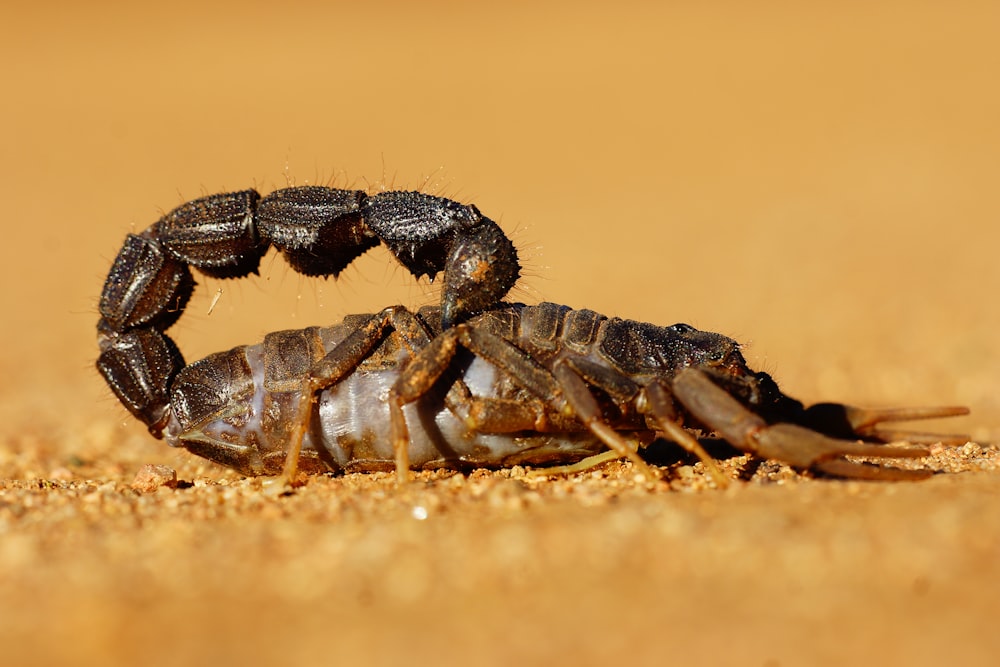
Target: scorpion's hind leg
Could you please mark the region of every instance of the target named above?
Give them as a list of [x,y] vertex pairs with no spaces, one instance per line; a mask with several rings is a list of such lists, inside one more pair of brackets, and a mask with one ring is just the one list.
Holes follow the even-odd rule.
[[933,472],[924,470],[907,470],[857,463],[847,460],[843,456],[859,456],[885,458],[920,458],[928,455],[930,451],[921,447],[886,447],[881,445],[838,439],[796,424],[785,423],[769,424],[746,408],[700,371],[689,368],[678,373],[673,382],[673,394],[688,411],[707,426],[716,431],[731,444],[744,451],[787,463],[798,469],[809,469],[841,477],[877,480],[914,480],[928,478]]
[[[408,347],[411,354],[429,343],[429,336],[415,315],[400,305],[386,309],[375,315],[307,369],[305,382],[299,384],[299,402],[293,427],[288,436],[288,447],[282,473],[274,482],[273,487],[280,493],[295,480],[304,437],[308,430],[313,404],[319,392],[338,383],[357,369],[360,364],[373,353],[391,329],[397,333],[404,346]],[[282,353],[287,356],[287,349]]]
[[[451,365],[460,343],[460,334],[465,330],[464,326],[447,329],[424,345],[402,369],[390,392],[388,400],[390,411],[391,429],[398,481],[402,484],[408,480],[409,462],[409,430],[402,408],[427,394]],[[467,386],[460,380],[456,380],[445,396],[445,406],[475,432],[506,433],[534,429],[543,406],[540,401],[536,406],[530,402],[495,400],[472,396]]]

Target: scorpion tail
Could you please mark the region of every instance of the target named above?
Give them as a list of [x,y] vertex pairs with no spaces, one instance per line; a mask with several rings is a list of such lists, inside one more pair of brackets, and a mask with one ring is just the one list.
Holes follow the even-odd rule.
[[442,296],[442,326],[446,329],[459,322],[498,303],[509,291],[519,278],[520,265],[514,245],[493,221],[483,218],[479,227],[456,240],[447,260],[444,271],[444,288]]

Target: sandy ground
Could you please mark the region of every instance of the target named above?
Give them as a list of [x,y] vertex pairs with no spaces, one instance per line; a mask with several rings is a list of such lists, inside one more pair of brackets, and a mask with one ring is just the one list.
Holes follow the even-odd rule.
[[[616,4],[555,3],[485,11],[446,3],[323,5],[246,3],[223,5],[39,4],[6,12],[0,29],[3,239],[0,249],[0,566],[0,661],[6,664],[447,663],[790,664],[996,662],[1000,605],[1000,439],[998,266],[1000,118],[1000,12],[993,3],[788,3]],[[380,474],[311,479],[291,496],[269,498],[257,483],[165,447],[126,415],[93,371],[97,294],[122,238],[183,201],[212,191],[316,182],[367,188],[416,188],[473,203],[513,233],[528,267],[515,299],[553,301],[662,324],[684,321],[747,341],[747,356],[797,398],[878,405],[961,404],[973,415],[935,428],[968,432],[973,444],[936,453],[921,464],[942,472],[922,484],[880,484],[811,480],[776,465],[727,457],[723,468],[748,479],[720,492],[706,483],[700,467],[669,460],[661,483],[644,484],[622,463],[569,479],[528,480],[519,472],[428,475],[402,493]],[[327,323],[394,303],[431,304],[437,295],[374,250],[336,282],[305,280],[270,255],[259,278],[235,282],[206,280],[173,334],[189,360],[281,328]],[[145,463],[175,468],[178,486],[139,493],[130,484]]]

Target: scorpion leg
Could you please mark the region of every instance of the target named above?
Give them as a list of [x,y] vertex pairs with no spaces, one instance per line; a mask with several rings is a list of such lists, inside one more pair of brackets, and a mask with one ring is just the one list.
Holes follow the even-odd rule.
[[390,412],[390,432],[393,443],[397,481],[401,485],[409,481],[409,433],[402,407],[425,394],[447,368],[455,352],[455,338],[451,329],[430,341],[428,345],[418,352],[404,368],[399,377],[390,390],[388,401]]
[[[460,325],[438,335],[404,367],[390,392],[391,427],[398,479],[401,484],[407,480],[409,465],[407,446],[410,441],[402,406],[417,400],[428,392],[450,366],[461,345],[519,380],[535,395],[534,399],[504,399],[474,396],[461,380],[457,380],[445,396],[445,406],[464,422],[470,431],[482,433],[511,433],[523,431],[579,430],[580,422],[571,407],[559,397],[562,391],[549,372],[537,365],[519,349],[495,334],[485,336],[479,331],[470,335],[468,326]],[[613,458],[620,458],[629,446],[612,431],[616,445],[620,439],[624,446],[613,451]],[[560,406],[555,414],[550,408],[553,404]]]
[[811,469],[842,477],[877,480],[915,480],[931,476],[931,471],[906,470],[855,463],[842,458],[846,455],[891,458],[916,458],[928,455],[928,450],[917,447],[899,447],[887,448],[881,445],[836,439],[796,424],[785,423],[769,424],[746,408],[716,384],[704,372],[691,368],[680,370],[673,380],[673,394],[690,413],[740,450],[771,459],[783,461],[799,469]]
[[[656,428],[677,444],[698,457],[714,480],[719,488],[725,488],[728,482],[714,460],[694,437],[679,424],[676,411],[668,389],[660,380],[654,380],[642,388],[644,400],[640,409],[651,417]],[[562,363],[570,366],[590,384],[600,388],[621,404],[627,404],[640,393],[639,385],[622,373],[610,367],[592,362],[584,358],[565,357]],[[594,458],[596,464],[601,462],[598,455]]]
[[[417,352],[413,358],[401,371],[399,377],[390,390],[388,401],[390,412],[390,431],[393,444],[397,482],[402,485],[408,482],[410,462],[409,455],[409,431],[403,411],[404,406],[419,399],[429,391],[451,364],[457,350],[459,329],[452,328],[435,337],[422,349]],[[461,390],[451,389],[446,399],[449,408],[457,414],[464,413],[467,423],[471,398],[463,386]]]
[[712,477],[719,488],[727,488],[728,480],[719,468],[716,462],[707,452],[695,437],[678,423],[676,410],[669,391],[660,381],[654,380],[645,387],[645,395],[648,407],[656,425],[667,437],[688,451],[696,455]]
[[[584,357],[566,356],[559,363],[567,365],[587,383],[602,390],[620,406],[628,404],[640,391],[640,386],[623,374],[605,365],[593,362]],[[530,471],[528,476],[569,475],[587,471],[622,457],[617,449],[610,449],[604,452],[587,457],[574,463]]]
[[406,447],[405,424],[402,418],[402,405],[416,400],[427,391],[450,364],[459,344],[515,378],[528,390],[557,412],[567,417],[577,417],[597,437],[620,456],[627,457],[648,479],[655,479],[655,475],[633,447],[604,420],[598,403],[580,375],[568,365],[557,363],[551,372],[541,366],[522,350],[502,337],[479,328],[457,325],[436,338],[405,368],[395,386],[392,401],[395,406],[393,423],[397,458],[397,472],[405,476],[405,469],[401,468],[400,452]]
[[[275,488],[285,489],[295,478],[304,435],[308,431],[313,402],[318,392],[337,383],[357,370],[358,366],[374,352],[391,330],[396,332],[411,358],[388,397],[397,476],[400,483],[407,482],[409,469],[408,430],[401,407],[425,394],[447,368],[454,354],[456,337],[450,330],[432,340],[421,319],[401,305],[384,310],[371,318],[306,371],[308,378],[305,385],[268,387],[270,392],[297,389],[299,403],[295,413],[294,424],[287,435],[288,445],[283,471],[276,481]],[[458,379],[445,396],[446,406],[460,417],[499,432],[526,430],[536,427],[542,408],[522,405],[512,401],[496,401],[472,397],[462,381]],[[301,373],[289,368],[281,372],[276,368],[264,373],[269,377],[283,376],[300,377]],[[279,364],[287,364],[292,355],[287,344],[279,343],[284,352]]]
[[[655,428],[680,446],[698,457],[719,488],[725,488],[729,483],[715,461],[705,450],[695,437],[681,426],[668,389],[660,380],[653,380],[643,388],[617,370],[580,358],[566,357],[557,364],[557,368],[568,366],[589,384],[600,388],[622,404],[626,404],[642,391],[643,397],[639,403],[641,412],[647,414]],[[570,473],[583,471],[619,457],[616,449],[589,457],[575,464],[559,467],[557,472]]]
[[657,476],[637,452],[638,447],[628,442],[604,420],[600,407],[593,394],[580,374],[568,364],[557,362],[553,368],[553,373],[566,399],[573,411],[595,435],[620,456],[625,456],[648,480],[656,480]]
[[616,432],[604,419],[596,399],[577,370],[563,362],[556,362],[551,372],[540,366],[525,352],[508,341],[487,331],[460,326],[458,333],[459,339],[463,345],[519,380],[526,388],[562,414],[579,418],[589,430],[611,449],[630,460],[637,469],[648,479],[656,479],[656,475],[638,454],[637,449]]
[[291,432],[283,471],[276,481],[275,488],[284,489],[293,481],[296,474],[303,438],[308,429],[313,403],[318,392],[337,383],[354,371],[375,350],[391,329],[400,334],[401,339],[412,355],[418,349],[428,344],[430,340],[426,330],[414,314],[401,306],[395,306],[386,309],[375,315],[313,365],[299,395],[299,403],[295,425]]

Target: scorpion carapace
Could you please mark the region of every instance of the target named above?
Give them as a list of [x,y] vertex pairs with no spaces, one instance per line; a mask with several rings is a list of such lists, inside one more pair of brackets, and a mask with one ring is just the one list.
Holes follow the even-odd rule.
[[[662,435],[701,457],[720,483],[725,481],[689,428],[714,431],[738,449],[807,470],[850,478],[917,479],[930,473],[848,460],[847,456],[890,458],[927,456],[925,448],[878,445],[901,436],[899,432],[878,430],[883,422],[966,414],[965,408],[925,408],[903,411],[865,410],[830,404],[809,409],[781,392],[769,375],[749,369],[736,341],[682,324],[663,327],[545,303],[536,306],[502,304],[445,329],[440,307],[427,307],[415,313],[396,306],[374,315],[353,316],[332,327],[277,332],[266,336],[262,344],[235,348],[184,367],[171,382],[168,401],[156,407],[164,416],[166,441],[248,474],[294,476],[296,471],[394,469],[403,481],[411,468],[486,467],[578,461],[610,452],[630,459],[643,473],[652,474],[636,448]],[[908,434],[910,443],[965,441],[962,437]],[[159,349],[146,359],[167,353]]]
[[499,302],[518,280],[520,266],[514,245],[496,223],[482,215],[476,207],[417,192],[388,191],[370,196],[361,191],[304,185],[278,190],[262,198],[255,190],[210,195],[178,206],[139,235],[129,235],[114,261],[103,288],[99,304],[98,340],[101,352],[97,367],[121,402],[157,436],[165,425],[167,398],[172,379],[184,365],[181,353],[164,332],[180,317],[195,285],[190,266],[212,277],[229,278],[254,274],[269,246],[276,246],[295,270],[310,276],[336,276],[357,257],[382,242],[415,277],[443,275],[441,306],[446,327]]

